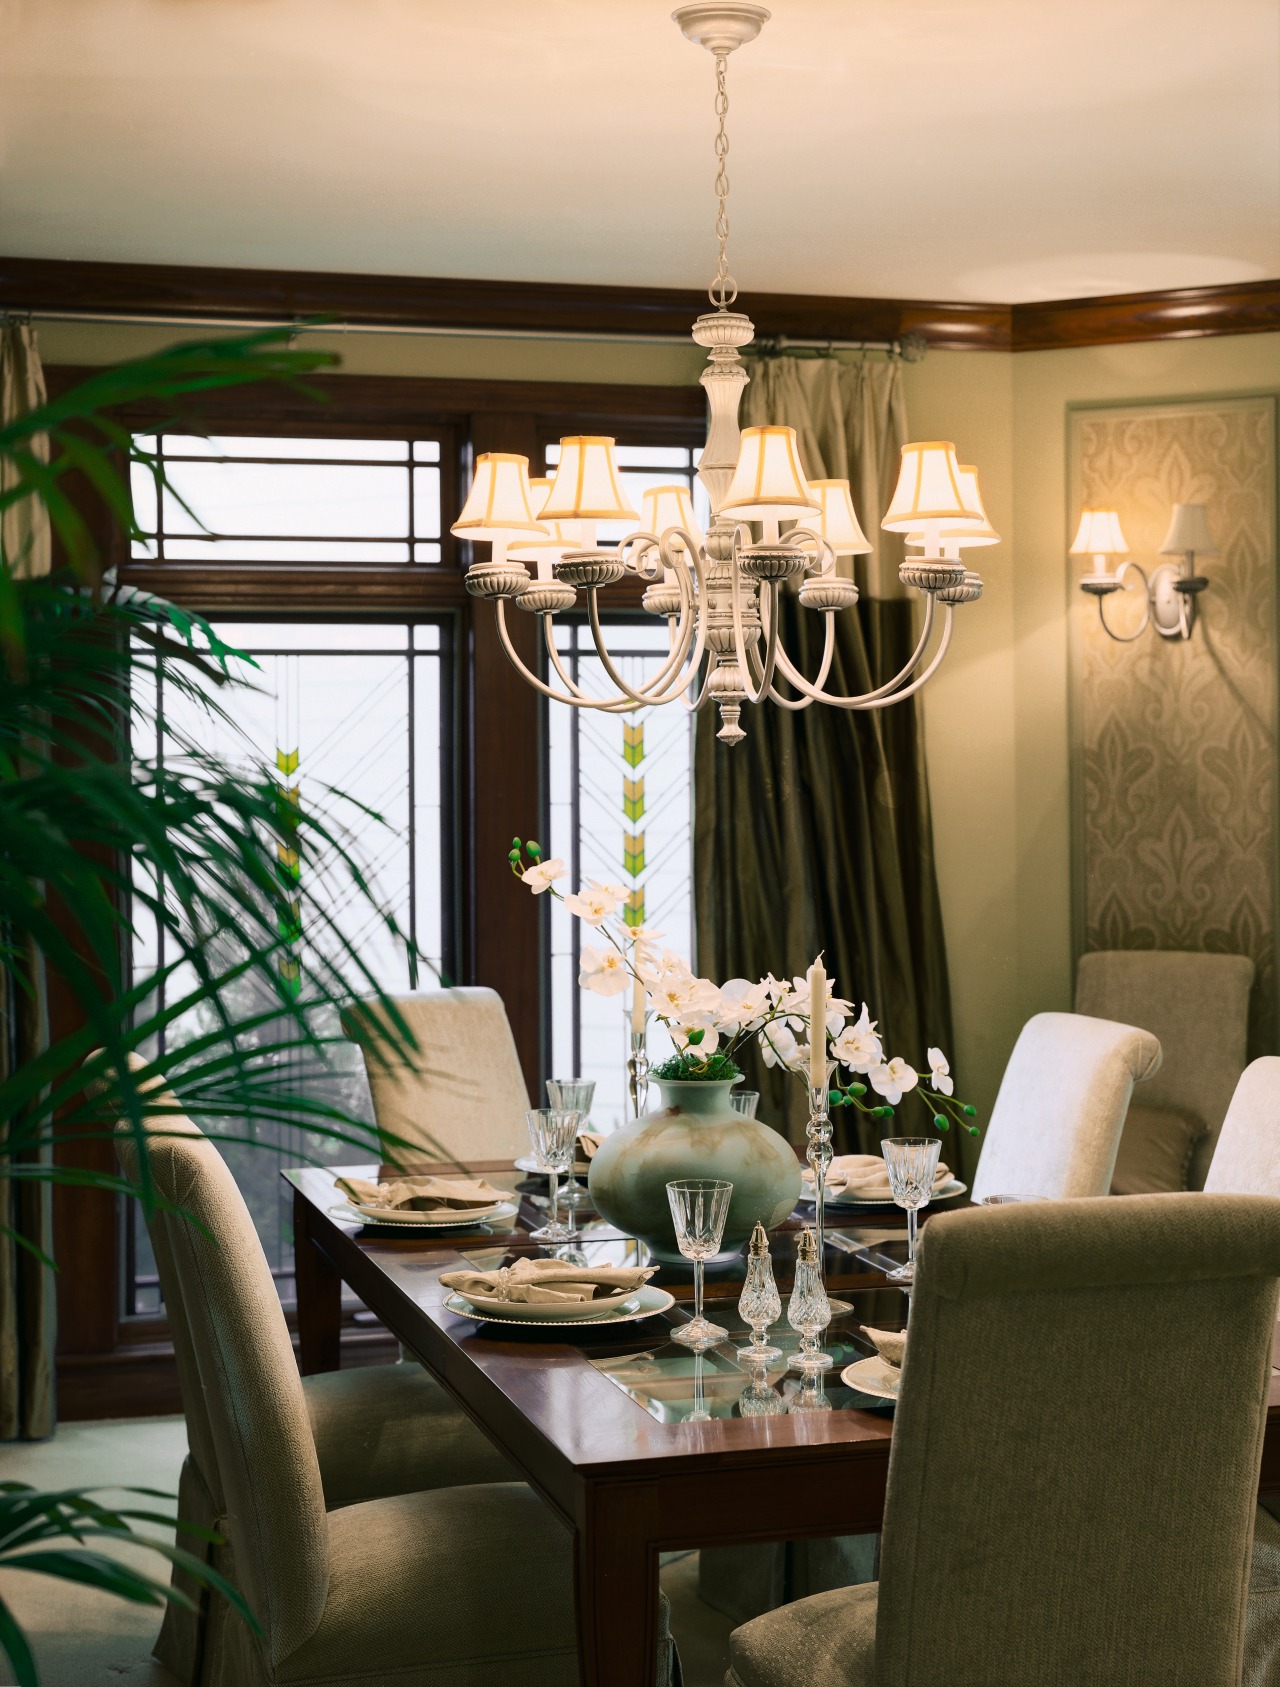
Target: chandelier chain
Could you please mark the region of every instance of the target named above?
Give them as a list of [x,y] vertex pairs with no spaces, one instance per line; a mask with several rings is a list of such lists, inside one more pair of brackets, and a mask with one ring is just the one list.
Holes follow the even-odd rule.
[[729,106],[727,87],[727,57],[723,53],[715,56],[716,76],[715,110],[718,120],[715,150],[717,165],[715,188],[718,204],[716,227],[718,242],[718,261],[715,276],[708,293],[711,302],[723,311],[737,298],[737,285],[728,268],[727,253],[729,230],[727,203],[730,185],[727,170],[729,145],[726,125]]

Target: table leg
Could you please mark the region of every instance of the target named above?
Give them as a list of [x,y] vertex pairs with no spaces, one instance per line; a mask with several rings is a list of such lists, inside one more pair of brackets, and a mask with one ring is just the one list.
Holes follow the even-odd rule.
[[337,1269],[315,1243],[310,1230],[312,1205],[299,1191],[295,1191],[293,1201],[299,1367],[303,1376],[340,1369],[341,1278]]
[[650,1506],[642,1485],[589,1485],[575,1538],[575,1595],[581,1681],[584,1687],[655,1687],[659,1583],[657,1550],[648,1544]]

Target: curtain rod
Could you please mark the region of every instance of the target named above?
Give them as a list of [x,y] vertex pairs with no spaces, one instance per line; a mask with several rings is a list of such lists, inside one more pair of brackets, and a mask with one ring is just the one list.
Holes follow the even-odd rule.
[[[502,340],[544,340],[550,343],[623,343],[690,347],[689,336],[582,330],[453,327],[417,324],[329,323],[300,322],[279,318],[234,318],[155,312],[78,311],[34,308],[28,311],[11,310],[0,313],[0,320],[186,328],[231,329],[291,328],[296,334],[379,335]],[[905,335],[895,340],[795,339],[785,336],[763,337],[747,348],[748,354],[771,356],[792,352],[884,351],[911,363],[923,357],[927,344],[920,335]]]

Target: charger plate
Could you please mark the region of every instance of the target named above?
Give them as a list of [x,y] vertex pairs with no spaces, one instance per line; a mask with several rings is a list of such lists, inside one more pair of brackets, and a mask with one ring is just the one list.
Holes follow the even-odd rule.
[[[844,1195],[841,1190],[828,1190],[825,1205],[828,1210],[836,1207],[849,1208],[871,1207],[886,1208],[896,1206],[891,1197],[879,1196],[872,1197]],[[951,1200],[968,1192],[968,1185],[954,1177],[931,1196],[930,1204]],[[806,1179],[799,1199],[806,1204],[813,1204],[815,1199],[814,1191]]]
[[880,1355],[876,1354],[853,1363],[843,1369],[839,1379],[846,1385],[860,1392],[879,1398],[897,1401],[901,1369],[890,1366]]
[[673,1295],[649,1284],[625,1297],[623,1305],[631,1310],[607,1309],[602,1313],[585,1314],[580,1306],[559,1307],[531,1306],[528,1311],[541,1316],[513,1315],[513,1303],[504,1303],[504,1315],[496,1315],[481,1309],[459,1294],[451,1294],[444,1303],[446,1308],[457,1315],[482,1323],[517,1325],[524,1327],[607,1326],[644,1320],[666,1311],[675,1303]]
[[514,1217],[519,1210],[515,1202],[500,1202],[484,1208],[461,1210],[454,1209],[444,1213],[389,1213],[383,1209],[361,1206],[348,1201],[330,1208],[331,1214],[348,1221],[355,1219],[363,1224],[420,1229],[467,1229],[479,1223],[499,1221]]

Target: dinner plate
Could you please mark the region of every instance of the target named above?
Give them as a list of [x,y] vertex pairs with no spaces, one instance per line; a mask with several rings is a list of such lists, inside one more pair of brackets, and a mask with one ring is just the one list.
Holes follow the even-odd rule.
[[[549,1175],[544,1167],[541,1166],[532,1154],[519,1157],[513,1162],[516,1168],[530,1175],[545,1177]],[[574,1165],[572,1174],[575,1178],[586,1179],[589,1169],[589,1163],[585,1161],[577,1161]]]
[[[891,1197],[879,1196],[870,1197],[845,1195],[842,1190],[828,1191],[825,1203],[826,1208],[889,1207],[895,1205]],[[932,1195],[930,1204],[953,1199],[967,1192],[969,1186],[958,1179],[953,1178]],[[800,1200],[812,1205],[815,1198],[812,1188],[807,1186],[802,1189]]]
[[456,1209],[442,1213],[390,1213],[384,1209],[361,1206],[349,1201],[330,1208],[333,1215],[349,1221],[354,1218],[362,1223],[417,1229],[456,1229],[469,1228],[477,1224],[504,1220],[515,1216],[518,1210],[517,1203],[507,1201],[463,1212]]
[[521,1322],[548,1323],[594,1321],[625,1309],[634,1311],[638,1304],[638,1290],[632,1290],[628,1294],[584,1302],[526,1302],[503,1300],[496,1296],[462,1296],[469,1306],[488,1315]]
[[891,1366],[878,1354],[853,1362],[841,1371],[841,1382],[859,1392],[887,1400],[897,1400],[901,1370]]
[[626,1299],[628,1303],[634,1302],[634,1309],[626,1312],[611,1310],[602,1315],[585,1316],[575,1307],[576,1316],[548,1318],[511,1317],[511,1305],[507,1304],[505,1315],[498,1316],[480,1310],[459,1294],[451,1294],[445,1302],[446,1308],[459,1316],[473,1319],[476,1323],[555,1327],[608,1326],[644,1320],[666,1311],[674,1304],[674,1296],[666,1291],[647,1285]]

